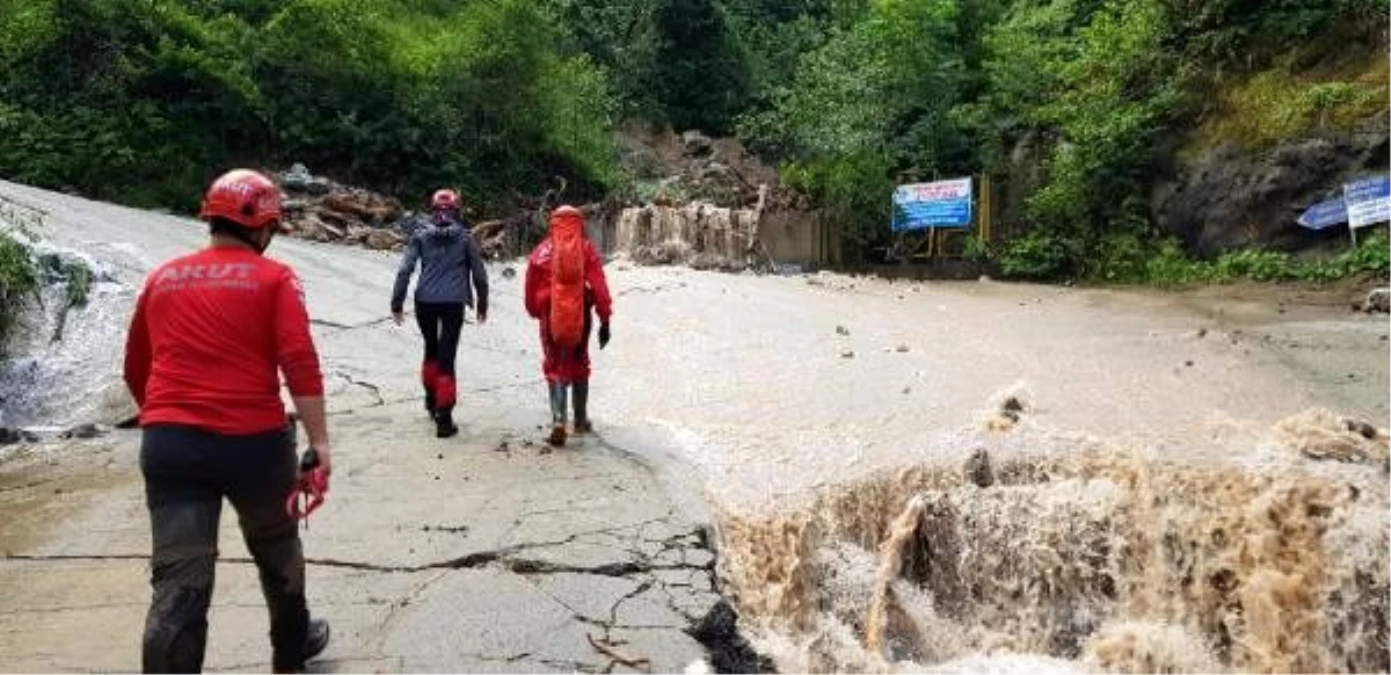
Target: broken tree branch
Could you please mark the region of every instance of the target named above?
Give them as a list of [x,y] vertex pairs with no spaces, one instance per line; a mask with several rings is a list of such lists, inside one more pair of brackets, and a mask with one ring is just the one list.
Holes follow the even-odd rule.
[[623,654],[604,641],[596,640],[592,634],[586,632],[586,636],[589,642],[594,649],[621,664],[631,668],[650,671],[652,661],[645,657],[634,657]]

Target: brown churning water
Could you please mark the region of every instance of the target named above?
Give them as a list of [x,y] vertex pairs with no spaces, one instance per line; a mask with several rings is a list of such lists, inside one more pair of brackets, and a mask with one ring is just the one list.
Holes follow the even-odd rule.
[[[1114,446],[1092,439],[1065,439],[1040,433],[1037,445],[1013,443],[1009,452],[976,451],[967,457],[903,469],[824,489],[800,505],[721,514],[722,571],[741,610],[745,630],[782,671],[965,672],[1388,672],[1388,668],[1388,439],[1386,431],[1318,409],[1282,421],[1256,447],[1216,459]],[[1008,396],[984,424],[999,434],[1031,433],[1015,427],[1029,406]]]

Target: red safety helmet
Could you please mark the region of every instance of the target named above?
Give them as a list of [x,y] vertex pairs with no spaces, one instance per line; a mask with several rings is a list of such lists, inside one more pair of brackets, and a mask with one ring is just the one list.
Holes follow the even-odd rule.
[[458,209],[461,201],[458,193],[450,189],[440,189],[433,194],[431,204],[433,209],[442,209],[447,208]]
[[269,179],[256,171],[244,169],[228,171],[214,181],[205,195],[200,212],[200,218],[207,220],[214,218],[224,218],[247,228],[258,229],[278,223],[283,215],[279,188]]

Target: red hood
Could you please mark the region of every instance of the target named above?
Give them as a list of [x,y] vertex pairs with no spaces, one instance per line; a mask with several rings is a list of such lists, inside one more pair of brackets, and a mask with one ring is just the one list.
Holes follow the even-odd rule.
[[560,208],[550,217],[550,232],[552,236],[584,236],[584,218],[582,213],[576,209]]

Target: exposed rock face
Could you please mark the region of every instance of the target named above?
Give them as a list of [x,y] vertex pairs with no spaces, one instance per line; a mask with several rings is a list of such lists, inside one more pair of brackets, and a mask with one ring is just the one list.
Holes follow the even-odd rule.
[[807,206],[803,197],[781,186],[776,167],[764,163],[734,138],[713,138],[694,130],[678,134],[668,128],[646,128],[639,125],[630,125],[619,133],[624,165],[636,175],[655,182],[654,193],[642,197],[656,205],[670,206],[693,202],[705,202],[718,207],[735,208],[752,207],[759,199],[759,186],[767,185],[766,207],[771,210]]
[[1389,132],[1381,115],[1350,132],[1290,140],[1258,152],[1246,151],[1230,141],[1176,165],[1173,178],[1157,184],[1152,194],[1152,208],[1157,223],[1166,231],[1180,237],[1189,249],[1202,256],[1211,256],[1230,248],[1260,244],[1291,250],[1307,247],[1327,236],[1305,230],[1295,220],[1312,204],[1339,197],[1344,182],[1364,175],[1387,172]]

